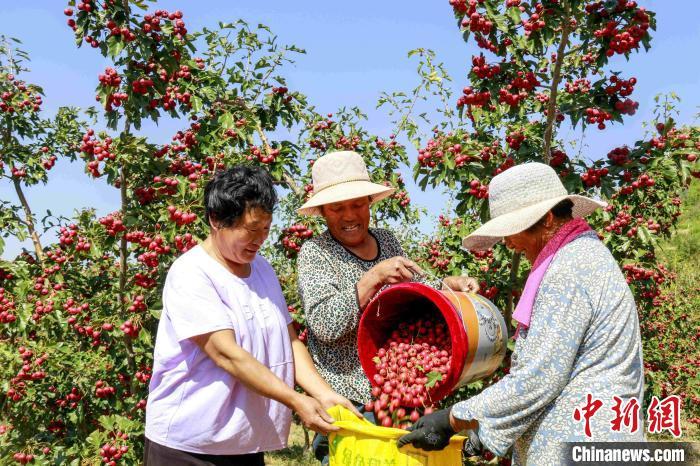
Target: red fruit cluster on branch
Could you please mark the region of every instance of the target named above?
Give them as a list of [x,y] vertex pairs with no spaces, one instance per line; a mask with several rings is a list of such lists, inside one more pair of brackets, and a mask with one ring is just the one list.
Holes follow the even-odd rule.
[[95,384],[95,396],[98,398],[108,398],[112,396],[116,393],[116,389],[112,386],[110,386],[105,382],[101,380],[97,380]]
[[465,87],[463,90],[463,95],[458,99],[457,104],[458,107],[462,107],[465,105],[469,105],[479,107],[489,104],[491,97],[491,93],[488,91],[484,91],[480,92],[476,91],[471,87]]
[[565,83],[565,91],[570,94],[578,93],[585,94],[589,92],[591,88],[591,84],[589,80],[584,78],[580,78],[573,81],[574,82],[569,82]]
[[544,20],[545,13],[544,7],[542,3],[535,3],[535,12],[530,15],[530,17],[523,21],[524,36],[529,37],[532,33],[544,28],[546,24]]
[[189,233],[182,235],[176,235],[174,239],[175,239],[175,245],[178,250],[182,252],[185,252],[197,245],[197,240]]
[[[121,459],[123,455],[127,453],[129,449],[128,445],[123,445],[119,446],[117,442],[115,441],[109,443],[105,443],[100,450],[100,454],[106,466],[117,466],[117,461]],[[125,433],[124,435],[128,438]]]
[[473,196],[477,197],[479,199],[488,199],[488,185],[483,183],[476,179],[474,179],[469,182],[469,189],[468,193]]
[[589,167],[585,173],[581,174],[581,179],[586,187],[600,186],[602,178],[608,175],[609,171],[607,167],[605,167],[598,169],[591,167]]
[[501,66],[498,64],[492,65],[488,65],[485,58],[483,54],[476,56],[472,56],[472,62],[473,66],[471,71],[478,77],[481,79],[488,79],[492,78],[498,74],[501,70]]
[[507,157],[493,172],[493,176],[497,175],[515,166],[515,160],[511,157]]
[[91,242],[85,237],[78,236],[78,228],[76,224],[72,224],[67,227],[61,226],[59,232],[59,244],[64,248],[75,244],[75,250],[79,252],[82,251],[89,251],[91,247]]
[[427,251],[427,256],[426,258],[428,262],[434,269],[442,271],[446,270],[451,262],[450,258],[442,247],[440,239],[435,239],[429,242],[421,244]]
[[614,75],[609,78],[611,85],[605,88],[606,94],[611,95],[618,94],[623,97],[629,96],[634,90],[637,80],[633,77],[628,80],[619,79],[617,76]]
[[5,289],[0,286],[0,323],[6,324],[7,323],[11,323],[16,320],[16,316],[14,312],[16,308],[15,302],[5,295]]
[[198,219],[197,214],[190,212],[181,211],[176,207],[170,204],[167,208],[169,214],[169,218],[179,226],[186,225],[192,223]]
[[372,393],[374,401],[365,406],[366,410],[375,412],[377,420],[385,427],[394,426],[405,428],[413,422],[417,421],[421,414],[419,408],[425,407],[424,415],[433,410],[428,385],[439,386],[448,372],[451,359],[451,343],[446,325],[442,317],[435,314],[425,317],[401,322],[378,351],[374,359],[377,372],[371,382],[373,386]]
[[[644,8],[638,8],[636,1],[618,0],[617,5],[612,13],[606,9],[605,2],[599,1],[586,5],[585,9],[588,14],[602,19],[609,18],[604,27],[593,31],[596,38],[607,39],[607,48],[604,53],[609,57],[615,54],[626,54],[639,47],[639,43],[647,36],[650,25],[650,19]],[[630,17],[626,25],[622,25],[623,15]],[[615,14],[615,18],[610,16]]]
[[87,169],[93,177],[100,177],[99,164],[104,161],[110,160],[111,161],[115,160],[116,156],[111,150],[112,139],[110,137],[106,137],[103,141],[99,141],[96,136],[93,129],[90,129],[83,135],[80,150],[83,154],[82,158],[87,161]]
[[396,199],[398,200],[401,207],[405,207],[409,205],[410,203],[410,198],[406,190],[398,190],[393,193],[392,198]]
[[634,101],[630,99],[626,99],[624,100],[620,100],[615,102],[614,107],[615,105],[615,110],[623,114],[634,115],[639,106],[638,102]]
[[120,329],[128,336],[134,339],[137,338],[140,331],[140,326],[130,320],[126,320],[123,324],[120,325]]
[[131,42],[135,40],[137,36],[127,27],[122,27],[120,28],[114,20],[109,20],[106,25],[107,28],[110,32],[110,36],[121,38],[125,42]]
[[605,121],[608,121],[612,119],[612,114],[609,113],[601,109],[590,107],[586,109],[586,121],[590,124],[598,123],[598,129],[606,129]]
[[647,187],[652,187],[656,184],[655,180],[645,173],[643,173],[634,181],[630,185],[624,186],[620,189],[619,194],[622,195],[628,195],[632,194],[636,190],[643,189]]
[[121,213],[117,212],[112,213],[99,219],[99,223],[104,227],[106,231],[109,236],[116,236],[120,232],[127,230],[121,219]]
[[5,82],[0,83],[5,90],[0,94],[0,111],[11,114],[17,112],[31,112],[35,113],[39,111],[43,102],[40,94],[32,87],[28,87],[24,81],[16,80],[14,74],[6,74],[1,79]]
[[467,29],[474,33],[481,33],[486,36],[490,34],[493,28],[493,22],[477,12],[476,9],[477,2],[469,0],[468,5],[466,0],[451,0],[448,2],[452,5],[455,12],[464,14],[463,18],[461,22],[461,27]]
[[183,15],[181,11],[177,11],[170,13],[165,10],[156,10],[153,15],[149,14],[144,16],[141,27],[144,33],[150,33],[152,38],[158,41],[160,37],[157,33],[162,31],[161,22],[171,21],[173,28],[173,34],[177,37],[181,39],[185,36],[187,32],[184,21],[182,21]]
[[567,155],[564,151],[558,150],[554,150],[551,155],[550,166],[555,167],[559,167],[565,164],[568,159]]
[[516,151],[519,149],[522,143],[525,139],[525,135],[520,131],[514,131],[509,133],[506,137],[506,142],[510,148]]
[[[605,232],[612,232],[616,234],[622,234],[624,228],[630,225],[632,220],[632,216],[625,210],[620,210],[617,214],[615,218],[604,227]],[[629,230],[628,236],[635,235],[637,230],[635,226],[635,228]]]
[[281,244],[285,251],[287,257],[291,258],[296,256],[300,250],[303,243],[313,236],[313,230],[302,224],[295,224],[284,229],[280,237]]
[[442,140],[430,139],[424,148],[418,150],[418,161],[421,166],[427,166],[433,168],[439,163],[443,162],[444,153],[441,149]]
[[18,452],[13,455],[13,459],[17,462],[21,464],[27,464],[34,461],[34,455],[30,453],[29,453]]
[[264,149],[261,149],[256,146],[252,146],[250,149],[250,155],[246,156],[248,160],[252,160],[256,157],[262,164],[268,164],[274,162],[279,155],[281,150],[275,148],[270,150],[267,154]]
[[612,164],[619,166],[623,166],[630,162],[629,158],[630,150],[625,146],[619,147],[612,150],[607,154],[608,159],[610,160]]

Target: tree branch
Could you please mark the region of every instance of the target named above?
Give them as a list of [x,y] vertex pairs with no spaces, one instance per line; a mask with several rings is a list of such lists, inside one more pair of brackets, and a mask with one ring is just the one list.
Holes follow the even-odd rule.
[[25,214],[25,219],[23,222],[26,226],[30,235],[35,251],[36,256],[40,263],[44,263],[44,257],[43,248],[41,244],[39,235],[34,225],[33,216],[32,212],[25,196],[22,190],[19,179],[15,177],[13,180],[14,187]]
[[[289,189],[293,191],[298,197],[303,198],[304,192],[303,188],[299,186],[290,174],[284,169],[282,174],[283,180]],[[264,149],[268,155],[271,153],[272,149],[269,143],[269,141],[262,128],[259,122],[256,125],[256,130],[263,144]]]
[[545,163],[549,163],[551,158],[551,143],[553,136],[553,128],[556,116],[556,107],[558,86],[561,80],[561,68],[565,55],[565,51],[568,44],[569,34],[571,33],[570,18],[568,13],[563,20],[562,31],[562,35],[557,52],[557,57],[553,73],[547,110],[547,120],[544,135],[544,159]]

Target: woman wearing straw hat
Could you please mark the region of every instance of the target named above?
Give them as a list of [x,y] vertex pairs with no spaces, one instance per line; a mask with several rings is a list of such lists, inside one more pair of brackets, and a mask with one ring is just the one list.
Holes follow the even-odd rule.
[[[357,152],[343,151],[329,153],[316,160],[312,169],[314,194],[297,212],[304,215],[321,215],[325,219],[328,230],[302,245],[298,261],[298,284],[309,330],[308,345],[313,360],[319,372],[336,392],[360,405],[371,401],[370,384],[360,365],[357,344],[357,330],[362,310],[383,286],[413,280],[423,274],[419,266],[406,257],[396,237],[389,230],[369,228],[370,205],[392,194],[393,188],[371,182],[364,161]],[[479,288],[475,280],[464,276],[456,276],[443,279],[444,286],[461,291],[475,291]],[[315,447],[317,457],[322,460],[328,452],[321,439],[317,437]]]
[[[643,368],[639,324],[633,296],[615,259],[583,218],[605,204],[583,196],[569,195],[553,169],[541,163],[529,163],[514,167],[494,177],[489,186],[490,220],[462,241],[464,248],[483,251],[503,239],[508,248],[523,253],[533,266],[513,316],[518,323],[515,346],[509,374],[476,396],[422,418],[414,426],[413,432],[399,439],[399,447],[408,443],[427,450],[443,449],[451,435],[458,431],[469,430],[469,440],[466,450],[476,452],[482,445],[499,456],[512,449],[514,464],[559,465],[571,460],[571,450],[565,451],[564,442],[589,441],[643,441],[644,433],[640,407],[643,393]],[[623,425],[613,423],[616,413],[628,408]]]

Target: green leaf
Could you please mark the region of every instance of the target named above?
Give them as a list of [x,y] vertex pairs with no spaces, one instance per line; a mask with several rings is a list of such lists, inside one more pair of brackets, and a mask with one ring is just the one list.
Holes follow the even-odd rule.
[[426,375],[428,380],[425,385],[427,388],[431,388],[435,386],[435,385],[438,381],[442,381],[444,375],[436,371],[432,371],[427,374]]
[[117,39],[113,40],[110,40],[108,46],[108,52],[110,57],[115,58],[119,55],[124,48],[125,46],[125,42],[121,40]]
[[516,25],[520,24],[521,20],[521,13],[518,7],[513,7],[508,9],[507,14],[508,16],[513,22]]
[[221,124],[224,129],[228,129],[234,127],[235,123],[233,116],[229,113],[224,113],[218,118],[218,122]]

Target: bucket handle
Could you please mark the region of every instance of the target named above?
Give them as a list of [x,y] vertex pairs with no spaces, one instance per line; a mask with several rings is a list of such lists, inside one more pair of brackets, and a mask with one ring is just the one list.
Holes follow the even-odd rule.
[[[423,274],[415,274],[413,278],[427,277],[440,284],[442,288],[450,292],[455,299],[456,302],[459,307],[459,316],[465,326],[467,324],[464,322],[463,311],[461,301],[454,291],[450,287],[445,285],[445,278],[441,279],[436,276],[436,275],[429,271],[423,270]],[[370,301],[367,306],[373,302],[374,300],[378,300],[377,306],[376,318],[380,317],[381,304],[381,300],[379,297],[380,293],[377,292]]]
[[448,290],[452,295],[455,299],[459,308],[459,316],[465,326],[467,325],[464,321],[463,311],[461,301],[454,291],[450,287],[445,285],[445,278],[440,279],[434,274],[429,271],[424,270],[423,275],[431,279],[440,283],[444,289]]

